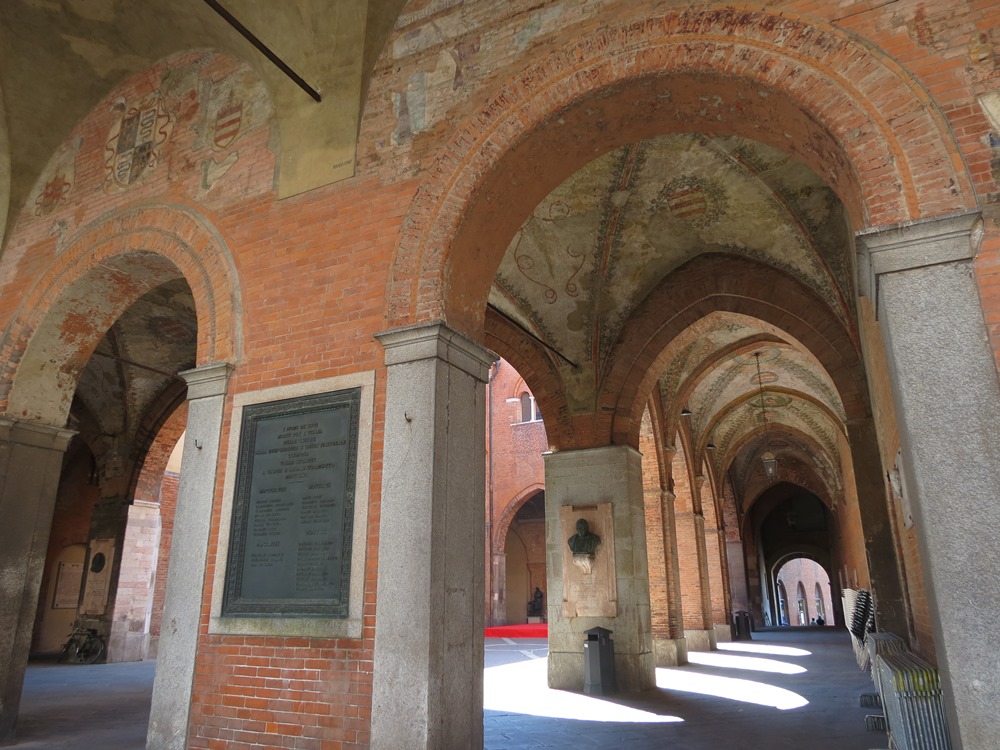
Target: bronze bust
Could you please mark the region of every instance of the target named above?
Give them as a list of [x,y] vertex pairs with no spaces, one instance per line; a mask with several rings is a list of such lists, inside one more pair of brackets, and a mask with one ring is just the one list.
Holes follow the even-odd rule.
[[568,539],[568,545],[574,556],[579,555],[588,555],[593,557],[597,548],[601,543],[601,538],[596,534],[591,532],[587,520],[580,518],[576,523],[576,533]]

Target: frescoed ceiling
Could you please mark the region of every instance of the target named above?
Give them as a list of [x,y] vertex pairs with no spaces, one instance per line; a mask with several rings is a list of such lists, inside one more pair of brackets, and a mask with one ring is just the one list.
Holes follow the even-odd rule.
[[[322,102],[316,103],[261,54],[203,0],[145,0],[136,3],[119,0],[5,0],[0,3],[0,238],[8,233],[29,192],[47,162],[72,129],[111,89],[125,78],[176,52],[205,48],[229,52],[253,65],[267,82],[284,127],[296,129],[296,137],[288,138],[283,150],[292,150],[289,173],[316,170],[311,165],[325,160],[318,155],[335,148],[343,149],[353,163],[353,147],[362,98],[376,61],[407,0],[284,0],[226,0],[222,5],[307,82],[324,90]],[[329,172],[310,175],[305,184],[288,186],[291,192],[345,177]],[[412,11],[417,13],[426,2],[411,0]]]
[[793,275],[814,290],[844,322],[851,318],[846,227],[837,197],[814,173],[785,154],[758,143],[735,137],[707,138],[693,133],[654,138],[609,152],[570,177],[541,202],[512,239],[495,279],[489,302],[579,367],[564,366],[564,375],[580,410],[590,408],[585,396],[599,380],[630,313],[671,271],[703,252],[721,252],[751,258]]
[[[740,138],[677,134],[650,139],[604,154],[567,179],[538,205],[511,240],[494,280],[489,305],[546,344],[563,381],[570,411],[582,414],[595,409],[594,401],[632,314],[648,295],[681,266],[704,252],[748,258],[792,277],[812,291],[847,331],[855,329],[850,242],[841,204],[831,190],[803,164],[769,147]],[[812,353],[785,331],[746,315],[719,311],[705,316],[675,338],[659,361],[658,391],[670,436],[686,418],[695,450],[741,482],[760,469],[760,456],[766,449],[813,469],[821,484],[836,490],[846,414],[835,384]]]

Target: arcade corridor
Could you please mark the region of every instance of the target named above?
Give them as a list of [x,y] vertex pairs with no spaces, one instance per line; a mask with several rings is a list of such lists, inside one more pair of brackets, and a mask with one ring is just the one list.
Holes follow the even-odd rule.
[[[858,695],[873,689],[865,674],[856,667],[845,632],[831,629],[777,630],[755,633],[753,642],[726,644],[717,652],[694,655],[691,666],[657,670],[658,691],[606,700],[544,688],[545,641],[487,639],[484,702],[485,747],[491,750],[550,747],[646,749],[679,742],[687,750],[802,747],[805,742],[814,750],[865,750],[885,743],[884,735],[865,732],[865,715],[874,710],[859,708]],[[16,750],[65,750],[80,748],[143,749],[155,662],[140,662],[109,665],[73,666],[34,663],[28,669]]]

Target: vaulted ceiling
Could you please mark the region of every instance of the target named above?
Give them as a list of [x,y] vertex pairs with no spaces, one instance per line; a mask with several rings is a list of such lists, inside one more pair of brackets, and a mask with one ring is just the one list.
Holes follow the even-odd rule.
[[293,193],[336,178],[333,174],[307,174],[320,153],[334,151],[353,154],[359,112],[371,71],[406,0],[281,0],[222,0],[221,4],[323,97],[319,104],[259,52],[203,0],[4,0],[0,5],[0,236],[7,236],[32,187],[50,157],[74,127],[117,83],[174,53],[203,47],[229,53],[250,63],[267,84],[276,107],[286,143],[283,164],[297,167],[283,171],[284,192]]
[[[563,182],[537,206],[512,239],[495,277],[488,304],[543,343],[561,379],[570,412],[596,411],[601,385],[613,367],[633,315],[654,290],[670,284],[674,270],[706,253],[747,259],[792,278],[813,295],[834,323],[848,332],[856,330],[849,234],[841,203],[827,185],[802,163],[765,145],[740,138],[677,134],[645,140],[604,154]],[[769,448],[812,475],[833,494],[838,490],[845,408],[832,378],[809,348],[787,331],[746,314],[719,311],[704,316],[677,336],[658,358],[657,389],[670,431],[680,428],[683,408],[698,459],[704,457],[745,485],[758,470],[760,454]]]
[[155,427],[168,415],[185,389],[176,373],[194,367],[196,358],[197,324],[194,301],[190,288],[182,278],[157,287],[140,298],[108,330],[81,374],[69,418],[98,457],[105,475],[114,476],[124,468],[136,449],[142,449],[142,428]]

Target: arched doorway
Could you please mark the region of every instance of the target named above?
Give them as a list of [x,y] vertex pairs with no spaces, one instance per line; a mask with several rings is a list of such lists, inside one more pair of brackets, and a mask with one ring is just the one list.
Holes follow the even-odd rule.
[[796,591],[796,599],[794,611],[798,615],[788,624],[799,625],[826,625],[828,614],[834,611],[829,575],[822,565],[812,559],[804,557],[796,557],[781,563],[775,572],[778,587]]
[[506,574],[506,624],[524,624],[531,616],[538,622],[545,614],[532,609],[534,592],[537,587],[544,594],[547,588],[545,558],[545,494],[543,490],[527,498],[517,510],[507,529],[505,536]]
[[[149,628],[159,527],[158,508],[136,499],[138,479],[151,446],[169,418],[184,402],[187,386],[178,373],[232,354],[238,340],[212,340],[204,330],[227,331],[233,322],[225,273],[214,275],[207,270],[225,252],[193,214],[137,211],[116,216],[84,233],[64,251],[64,262],[40,280],[38,288],[49,304],[32,307],[8,333],[6,344],[23,352],[15,361],[6,361],[2,388],[8,400],[8,410],[20,415],[13,432],[64,434],[52,424],[69,424],[66,470],[61,458],[27,477],[33,486],[6,484],[3,492],[18,491],[17,502],[38,509],[31,530],[13,523],[4,528],[11,550],[20,548],[26,535],[40,544],[21,553],[51,577],[58,576],[57,550],[46,544],[54,530],[53,545],[68,541],[87,546],[74,621],[96,630],[109,641],[108,659],[138,659],[150,654]],[[17,656],[5,676],[8,688],[20,683],[31,646],[35,599],[8,608],[24,618],[14,637]],[[3,723],[13,731],[17,702],[3,703]],[[215,308],[195,305],[198,295],[219,301]],[[187,242],[202,242],[202,257],[190,254]],[[38,594],[41,579],[24,582],[24,590]],[[211,501],[211,482],[200,490]],[[91,311],[87,318],[79,314],[80,305]]]

